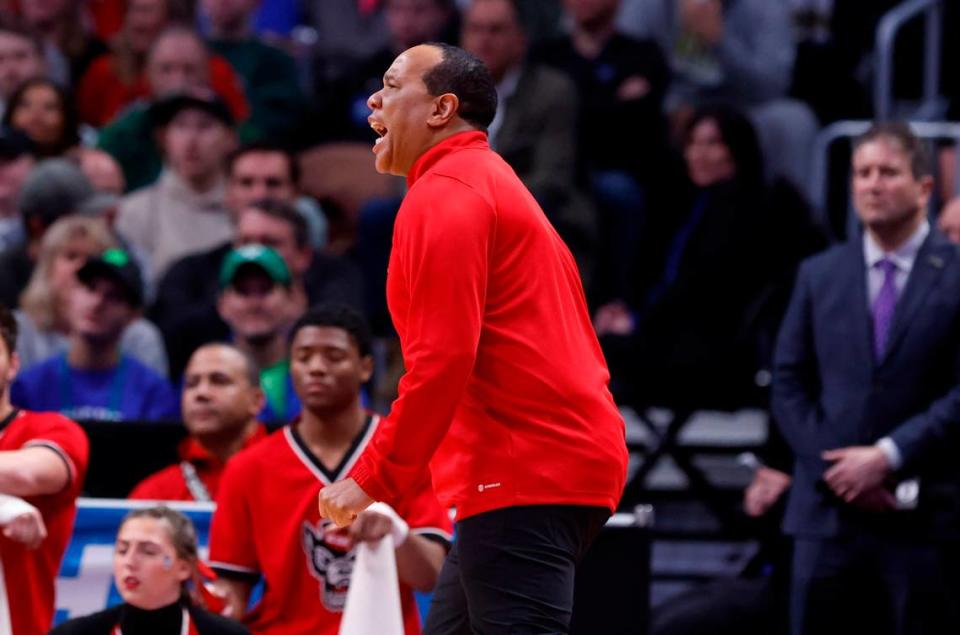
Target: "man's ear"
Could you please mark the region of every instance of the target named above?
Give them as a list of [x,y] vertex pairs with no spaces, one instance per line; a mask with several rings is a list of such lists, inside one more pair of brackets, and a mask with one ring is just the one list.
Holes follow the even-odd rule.
[[434,107],[427,122],[430,127],[440,128],[448,124],[459,112],[459,100],[457,96],[451,93],[445,93],[435,98],[434,103]]
[[361,356],[360,363],[360,375],[362,383],[365,383],[369,381],[373,374],[374,366],[374,361],[372,355]]
[[223,289],[219,294],[216,299],[216,305],[217,311],[220,317],[225,321],[227,321],[227,317],[226,302],[225,298],[227,293],[229,292],[229,289]]
[[261,387],[258,385],[251,388],[250,397],[250,408],[249,413],[252,418],[256,418],[257,416],[263,408],[266,402],[266,396]]
[[926,175],[920,178],[921,192],[925,199],[929,201],[929,198],[932,194],[935,184],[933,176]]
[[296,254],[298,269],[304,271],[308,268],[313,257],[313,248],[309,243],[297,248]]

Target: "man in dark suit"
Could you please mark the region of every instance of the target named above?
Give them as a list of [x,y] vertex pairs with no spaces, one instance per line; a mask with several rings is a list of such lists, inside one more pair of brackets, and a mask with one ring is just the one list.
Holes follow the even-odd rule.
[[774,413],[796,457],[794,481],[784,523],[795,542],[792,601],[794,633],[877,632],[930,634],[958,632],[955,567],[956,541],[960,536],[960,471],[955,456],[960,424],[960,251],[928,224],[926,213],[932,182],[921,144],[905,124],[877,124],[854,143],[852,197],[864,230],[863,235],[810,259],[801,266],[792,299],[778,339],[772,400]]

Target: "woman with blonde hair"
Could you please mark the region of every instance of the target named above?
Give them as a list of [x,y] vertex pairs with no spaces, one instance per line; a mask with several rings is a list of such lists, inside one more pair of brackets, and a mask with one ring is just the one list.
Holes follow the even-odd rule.
[[[75,274],[88,258],[101,254],[107,249],[119,245],[102,218],[72,215],[58,220],[45,233],[40,245],[37,262],[28,284],[20,298],[20,309],[14,313],[20,328],[16,347],[22,369],[67,350],[68,345],[67,302],[73,285],[78,284]],[[168,370],[167,358],[160,331],[142,316],[129,325],[121,338],[121,351],[135,358],[165,376]]]
[[114,579],[124,604],[69,621],[52,630],[51,635],[207,635],[248,635],[248,630],[242,625],[204,610],[191,597],[188,587],[190,581],[197,581],[199,564],[196,532],[190,520],[181,513],[166,507],[152,507],[132,511],[125,517],[118,531],[113,564]]

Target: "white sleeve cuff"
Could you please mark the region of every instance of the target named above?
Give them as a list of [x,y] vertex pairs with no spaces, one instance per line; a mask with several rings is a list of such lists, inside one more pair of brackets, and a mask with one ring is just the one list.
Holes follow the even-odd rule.
[[887,459],[892,470],[895,471],[899,469],[902,465],[902,456],[899,449],[893,440],[889,437],[882,437],[875,445],[883,452]]
[[409,534],[409,526],[407,522],[398,515],[394,509],[385,503],[381,502],[375,502],[368,507],[367,510],[381,514],[391,519],[393,526],[391,536],[395,547],[399,547],[405,541]]

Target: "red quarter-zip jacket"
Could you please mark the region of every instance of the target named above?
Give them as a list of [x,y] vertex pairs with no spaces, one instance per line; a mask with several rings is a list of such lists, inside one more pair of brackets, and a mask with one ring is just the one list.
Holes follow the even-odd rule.
[[460,519],[495,509],[518,505],[565,504],[606,507],[614,511],[624,486],[627,458],[623,422],[607,387],[609,375],[591,323],[575,261],[531,194],[501,157],[492,151],[483,132],[464,132],[448,138],[419,157],[408,176],[409,190],[396,219],[387,283],[388,306],[400,339],[406,370],[390,413],[351,475],[370,497],[388,502],[413,485],[429,463],[436,492],[442,503],[456,507]]

